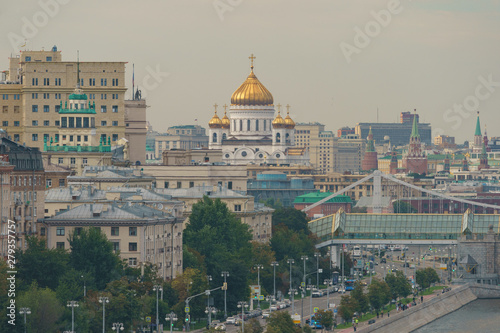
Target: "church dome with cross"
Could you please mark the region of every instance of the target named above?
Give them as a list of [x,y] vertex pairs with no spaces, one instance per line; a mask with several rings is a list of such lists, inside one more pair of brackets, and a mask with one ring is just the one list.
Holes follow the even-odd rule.
[[258,79],[254,73],[253,70],[254,67],[253,62],[255,58],[253,54],[249,57],[251,61],[251,71],[248,77],[232,95],[231,98],[231,105],[242,105],[255,106],[259,105],[266,106],[273,105],[273,96],[266,88]]
[[[215,113],[209,123],[209,149],[220,149],[222,154],[222,161],[234,165],[244,165],[250,163],[259,164],[263,163],[274,164],[294,164],[309,165],[307,148],[295,148],[295,123],[290,116],[289,111],[290,106],[288,104],[286,117],[280,116],[281,104],[277,104],[275,109],[273,96],[256,77],[253,71],[255,58],[253,54],[249,57],[251,71],[244,83],[232,94],[230,106],[224,105],[224,115],[221,120]],[[213,106],[217,110],[217,103]]]

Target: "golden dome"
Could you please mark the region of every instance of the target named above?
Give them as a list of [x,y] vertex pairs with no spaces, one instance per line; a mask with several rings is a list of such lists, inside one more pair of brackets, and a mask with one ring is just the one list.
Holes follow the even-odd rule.
[[212,128],[220,128],[222,127],[222,123],[221,119],[217,116],[217,104],[214,105],[215,109],[214,115],[209,122],[209,127]]
[[286,115],[284,122],[285,120],[285,128],[289,129],[293,129],[295,127],[295,123],[291,118],[289,115],[289,110],[290,106],[288,104],[287,107],[287,117]]
[[273,105],[273,97],[272,95],[257,78],[253,72],[253,59],[256,58],[252,55],[250,58],[252,62],[251,65],[251,72],[243,84],[232,94],[231,99],[231,105],[260,105],[264,106]]
[[280,112],[280,110],[278,110],[278,114],[276,118],[273,120],[272,124],[273,128],[284,128],[285,126],[285,120],[281,117]]
[[227,115],[225,110],[224,116],[221,121],[222,128],[225,129],[229,129],[230,127],[230,121],[228,117],[227,116]]

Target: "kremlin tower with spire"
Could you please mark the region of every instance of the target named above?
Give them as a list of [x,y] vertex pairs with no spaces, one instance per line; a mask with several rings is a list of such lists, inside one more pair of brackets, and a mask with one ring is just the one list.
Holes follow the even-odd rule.
[[365,171],[374,170],[378,169],[378,164],[377,153],[375,150],[374,141],[371,127],[370,125],[370,130],[367,139],[367,143],[364,158],[362,162],[362,170]]
[[418,132],[418,128],[417,117],[414,117],[413,120],[412,132],[410,138],[409,149],[403,157],[403,168],[409,173],[415,173],[422,174],[427,173],[427,157],[422,150],[420,136]]

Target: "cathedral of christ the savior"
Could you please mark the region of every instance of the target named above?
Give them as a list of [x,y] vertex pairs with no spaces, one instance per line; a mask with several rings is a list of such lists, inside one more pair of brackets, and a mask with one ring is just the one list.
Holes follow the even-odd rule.
[[222,159],[225,163],[233,165],[259,164],[282,165],[290,165],[294,164],[309,165],[308,148],[295,147],[295,123],[289,115],[289,108],[287,104],[287,115],[283,118],[281,114],[281,104],[277,105],[278,111],[276,112],[272,95],[257,78],[254,72],[253,61],[255,57],[251,55],[251,72],[247,78],[231,96],[231,104],[228,111],[224,104],[224,115],[221,120],[217,114],[217,104],[214,105],[215,113],[209,123],[209,149],[220,149],[222,153]]

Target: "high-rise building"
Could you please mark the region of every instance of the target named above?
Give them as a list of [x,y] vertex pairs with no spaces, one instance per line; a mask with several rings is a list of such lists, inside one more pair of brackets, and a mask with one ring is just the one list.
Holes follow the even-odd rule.
[[[362,138],[367,138],[371,126],[374,139],[376,142],[380,143],[386,140],[390,140],[391,144],[397,146],[402,146],[407,145],[410,138],[410,134],[412,129],[412,122],[408,122],[408,117],[406,116],[403,123],[358,123],[355,127],[355,133]],[[419,123],[419,118],[416,113],[412,120],[416,120],[419,125],[420,138],[422,142],[428,145],[432,145],[431,126],[427,123]]]
[[319,133],[325,131],[325,125],[317,122],[312,123],[296,123],[295,130],[295,145],[298,147],[303,147],[305,148],[310,147],[312,138],[319,138]]
[[67,101],[73,92],[77,83],[88,97],[88,102],[95,106],[95,128],[92,135],[98,138],[106,137],[106,143],[110,139],[112,145],[125,136],[125,113],[124,96],[126,91],[125,82],[125,62],[89,62],[63,61],[61,53],[55,46],[49,51],[21,51],[19,55],[9,58],[9,66],[0,85],[0,106],[2,118],[1,126],[7,131],[9,136],[13,141],[23,143],[31,147],[43,148],[45,138],[54,137],[61,130],[60,115],[61,101]]

